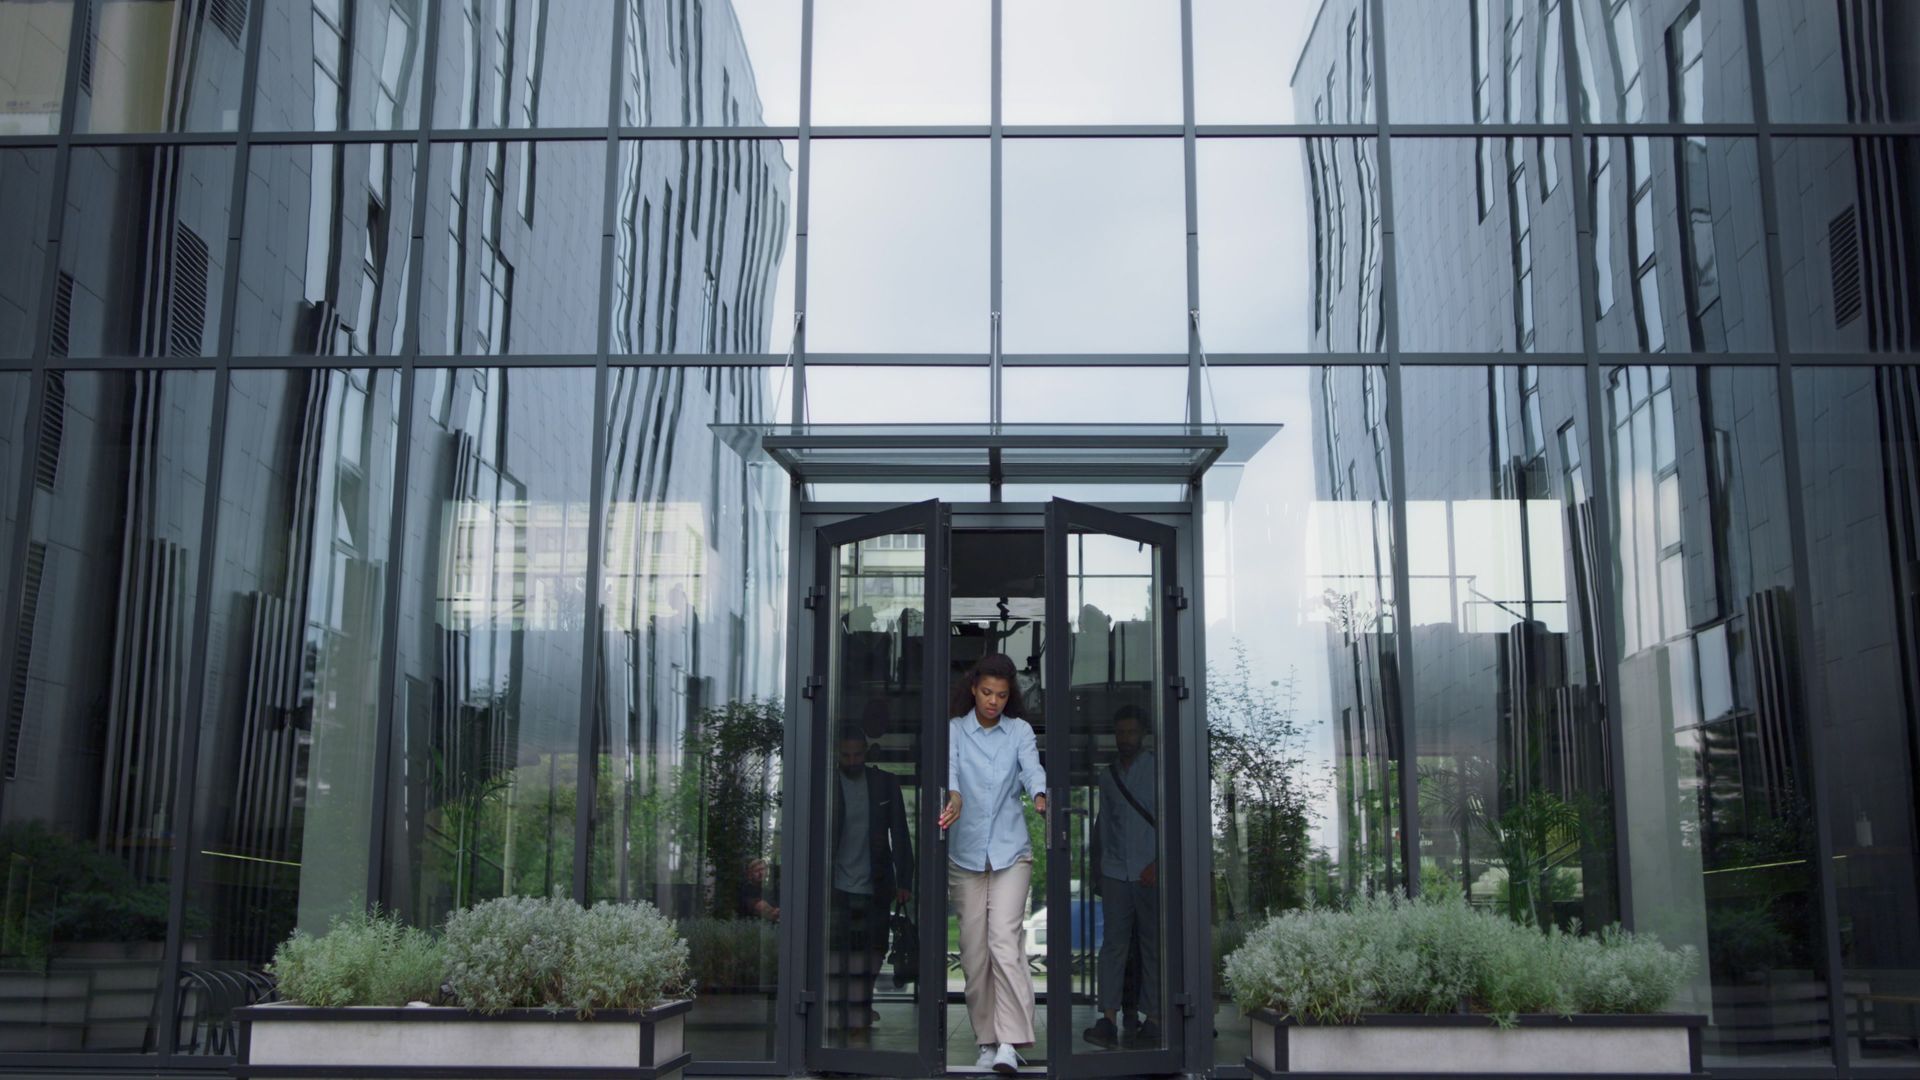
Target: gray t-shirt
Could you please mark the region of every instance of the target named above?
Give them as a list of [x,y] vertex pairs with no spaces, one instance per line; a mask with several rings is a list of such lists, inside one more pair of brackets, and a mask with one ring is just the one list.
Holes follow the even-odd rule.
[[833,888],[857,894],[872,894],[868,782],[864,767],[856,779],[850,779],[843,773],[836,773],[845,810],[845,816],[835,854],[833,877]]

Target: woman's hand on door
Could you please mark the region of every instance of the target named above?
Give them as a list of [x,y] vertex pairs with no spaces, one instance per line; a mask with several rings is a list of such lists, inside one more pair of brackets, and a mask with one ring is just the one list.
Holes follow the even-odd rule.
[[959,790],[949,790],[947,801],[941,812],[939,819],[939,827],[943,830],[947,829],[956,821],[960,814],[963,800]]

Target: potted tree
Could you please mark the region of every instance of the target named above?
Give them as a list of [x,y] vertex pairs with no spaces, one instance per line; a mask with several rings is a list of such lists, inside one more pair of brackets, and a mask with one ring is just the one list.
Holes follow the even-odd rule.
[[1692,972],[1696,956],[1614,928],[1589,937],[1536,928],[1469,906],[1456,894],[1413,901],[1392,896],[1358,901],[1348,908],[1289,912],[1256,929],[1225,961],[1225,979],[1253,1026],[1249,1069],[1260,1078],[1296,1073],[1580,1075],[1594,1073],[1678,1076],[1699,1074],[1702,1016],[1662,1012]]
[[312,1076],[322,1069],[398,1078],[448,1075],[450,1069],[497,1078],[591,1076],[648,1079],[673,1075],[688,1062],[683,1021],[691,1006],[686,946],[667,919],[646,903],[603,903],[588,910],[570,900],[510,897],[487,901],[451,916],[441,938],[377,915],[337,920],[322,938],[297,933],[279,949],[272,967],[285,1001],[236,1011],[242,1029],[236,1077]]

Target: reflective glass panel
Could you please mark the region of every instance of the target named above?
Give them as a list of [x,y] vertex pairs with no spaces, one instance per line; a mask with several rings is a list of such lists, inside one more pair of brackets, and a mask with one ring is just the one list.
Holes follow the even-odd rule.
[[1361,0],[1330,0],[1325,4],[1272,3],[1267,0],[1195,0],[1192,6],[1196,119],[1201,124],[1250,123],[1370,123],[1375,119],[1370,4]]
[[423,368],[416,372],[404,524],[409,536],[401,586],[392,769],[388,781],[387,906],[415,925],[436,926],[449,911],[500,895],[544,896],[571,891],[583,677],[594,374],[591,369]]
[[[1046,980],[1054,994],[1092,989],[1093,1009],[1073,1008],[1074,1027],[1081,1033],[1073,1052],[1090,1056],[1124,1050],[1157,1050],[1167,1046],[1169,955],[1166,896],[1171,882],[1159,872],[1168,864],[1170,769],[1164,662],[1165,604],[1156,602],[1171,584],[1161,579],[1166,556],[1155,546],[1099,532],[1071,532],[1066,538],[1068,685],[1068,802],[1057,810],[1071,812],[1066,920],[1052,920],[1048,930],[1069,934],[1075,969],[1093,968],[1094,979]],[[1071,935],[1072,926],[1091,926],[1098,920],[1098,934]]]
[[249,4],[229,1],[200,4],[182,0],[78,0],[74,6],[84,7],[86,51],[82,54],[75,131],[109,133],[132,132],[231,131],[238,127]]
[[[1566,120],[1561,18],[1577,0],[1468,0],[1444,5],[1425,0],[1384,0],[1391,118],[1394,123],[1554,123]],[[1639,6],[1647,0],[1626,0]]]
[[1374,139],[1318,138],[1314,139],[1207,139],[1197,142],[1201,342],[1207,352],[1378,352],[1384,348],[1382,203]]
[[1840,138],[1776,137],[1772,143],[1789,346],[1796,352],[1911,352],[1920,348],[1920,249],[1908,241],[1920,208],[1920,139],[1868,137]]
[[620,91],[620,122],[627,126],[796,126],[799,112],[801,4],[788,0],[737,0],[697,3],[657,3],[623,0],[620,16],[627,59]]
[[17,513],[22,455],[27,452],[26,440],[27,422],[31,405],[31,374],[24,371],[0,372],[0,470],[6,470],[0,476],[0,544],[6,545],[0,552],[11,552]]
[[1002,376],[1002,420],[1009,423],[1156,422],[1183,422],[1187,417],[1188,368],[1184,367],[1141,367],[1119,368],[1079,367],[1019,367],[1006,369]]
[[257,147],[250,151],[233,348],[235,355],[385,355],[400,352],[410,265],[415,150],[411,144],[380,143]]
[[1737,0],[1581,0],[1572,6],[1577,70],[1585,120],[1604,123],[1739,122],[1753,119],[1743,3]]
[[985,422],[990,416],[988,367],[936,367],[826,366],[809,364],[806,370],[807,392],[807,422],[818,424],[869,423],[903,424]]
[[812,143],[809,211],[807,344],[810,351],[988,352],[989,347],[989,144],[983,140],[816,140]]
[[[1714,1015],[1703,1036],[1707,1062],[1812,1066],[1830,1061],[1832,1036],[1824,1008],[1803,1009],[1827,998],[1818,876],[1813,857],[1812,779],[1805,758],[1806,722],[1796,687],[1801,657],[1793,627],[1794,586],[1775,369],[1769,368],[1615,368],[1606,375],[1606,449],[1615,507],[1612,580],[1623,637],[1617,644],[1624,767],[1619,795],[1627,803],[1625,848],[1637,931],[1652,933],[1668,946],[1692,946],[1704,960],[1669,1008]],[[1658,493],[1669,478],[1679,489],[1671,498]],[[1677,505],[1677,527],[1662,520]]]
[[1270,441],[1245,465],[1217,465],[1205,475],[1204,551],[1210,832],[1212,839],[1210,1008],[1217,1031],[1213,1053],[1217,1065],[1241,1064],[1249,1052],[1247,1024],[1228,995],[1220,964],[1251,930],[1279,912],[1399,889],[1398,693],[1395,686],[1391,512],[1387,498],[1390,462],[1384,368],[1216,368],[1211,372],[1223,421],[1281,424]]
[[[276,131],[392,130],[418,127],[427,3],[423,0],[267,0],[253,122],[258,129]],[[464,20],[466,14],[449,4],[441,17]],[[550,13],[555,4],[532,5]],[[516,64],[530,59],[524,54],[514,57]]]
[[1768,111],[1773,122],[1912,122],[1920,119],[1920,87],[1910,75],[1920,60],[1920,9],[1909,3],[1835,3],[1828,0],[1771,0],[1758,6],[1759,39],[1764,60]]
[[68,316],[68,356],[212,356],[216,352],[227,250],[233,159],[232,148],[100,146],[72,150],[55,300]]
[[689,945],[693,976],[701,988],[687,1024],[688,1047],[699,1060],[771,1060],[779,1023],[774,1004],[782,923],[780,898],[786,624],[788,482],[772,462],[748,464],[712,436],[708,422],[764,423],[779,373],[769,368],[614,368],[608,372],[607,454],[600,463],[608,506],[600,522],[604,543],[594,753],[597,782],[589,888],[593,899],[646,899],[675,920]]
[[67,66],[67,49],[75,11],[75,0],[0,0],[0,41],[9,45],[0,55],[0,135],[47,135],[59,132]]
[[1722,352],[1767,351],[1773,346],[1756,148],[1753,140],[1691,136],[1683,138],[1612,138],[1589,140],[1590,205],[1594,216],[1597,338],[1601,352]]
[[229,392],[195,806],[180,1020],[174,1035],[179,1053],[210,1053],[238,987],[243,1001],[258,999],[270,984],[264,970],[279,943],[296,929],[323,935],[331,918],[364,910],[372,809],[381,792],[374,767],[383,619],[400,402],[398,373],[361,370],[235,371]]
[[[193,717],[187,715],[214,384],[209,372],[51,372],[47,378],[23,564],[9,570],[20,575],[16,677],[25,679],[9,706],[0,851],[10,884],[0,968],[14,1000],[30,1003],[0,1015],[0,1041],[8,1050],[112,1055],[152,1053],[162,1045],[165,958],[183,749]],[[189,904],[186,927],[205,929],[212,913]]]
[[1003,349],[1012,352],[1186,352],[1184,173],[1182,146],[1178,140],[1080,140],[1008,140],[1004,146],[1004,295]]
[[1609,728],[1600,667],[1602,569],[1596,560],[1584,367],[1496,367],[1404,369],[1408,550],[1417,742],[1422,890],[1449,890],[1528,925],[1601,929],[1619,918],[1613,859]]
[[424,292],[420,311],[420,352],[428,354],[592,353],[596,350],[597,301],[607,146],[604,142],[436,143],[427,192]]
[[623,141],[616,179],[613,268],[608,287],[612,314],[611,349],[614,353],[789,353],[794,343],[795,198],[797,146],[792,140]]
[[812,122],[818,125],[888,124],[984,124],[990,121],[990,4],[984,0],[817,0],[813,7]]
[[605,127],[611,88],[611,14],[607,5],[586,0],[552,0],[542,3],[517,3],[512,0],[444,0],[441,13],[432,126],[443,129],[483,129],[549,127]]
[[1920,675],[1914,624],[1915,564],[1900,553],[1913,551],[1920,518],[1905,490],[1920,448],[1914,405],[1920,398],[1920,381],[1912,368],[1801,368],[1794,373],[1816,661],[1809,711],[1821,721],[1818,736],[1826,767],[1845,781],[1828,787],[1823,824],[1831,845],[1847,1012],[1851,1018],[1849,1057],[1860,1065],[1912,1064],[1920,1059],[1920,861],[1917,856],[1914,817],[1916,732],[1912,724]]
[[1178,124],[1183,119],[1180,6],[1160,0],[1049,0],[1005,5],[1002,13],[1003,119],[1007,124]]
[[1400,138],[1393,145],[1397,287],[1401,347],[1408,351],[1572,352],[1582,349],[1576,246],[1570,242],[1576,231],[1568,140],[1556,138],[1478,139]]
[[[42,301],[48,216],[52,210],[52,180],[55,152],[49,148],[0,149],[0,251],[10,252],[10,267],[0,274],[0,357],[23,358],[31,356],[35,346]],[[51,342],[50,354],[57,357],[67,355],[67,342]],[[72,305],[71,285],[65,285],[65,297],[56,296],[56,304]]]

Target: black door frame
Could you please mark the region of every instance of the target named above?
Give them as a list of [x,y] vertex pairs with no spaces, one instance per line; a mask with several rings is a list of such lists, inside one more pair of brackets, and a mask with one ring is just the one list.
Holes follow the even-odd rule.
[[[817,1045],[815,922],[817,904],[810,895],[816,834],[825,822],[820,800],[827,752],[815,703],[803,697],[809,675],[825,673],[819,628],[823,605],[804,607],[809,590],[829,582],[831,548],[892,514],[912,511],[923,522],[929,505],[939,508],[938,564],[929,538],[929,573],[937,565],[945,591],[951,530],[1046,529],[1048,503],[982,503],[808,502],[795,484],[790,541],[788,676],[791,723],[785,744],[788,805],[782,847],[784,864],[801,872],[781,875],[782,924],[800,931],[783,935],[778,1008],[780,1058],[792,1075],[826,1070],[873,1074],[873,1066],[857,1060],[830,1066]],[[1201,503],[1192,501],[1122,502],[1080,505],[1173,529],[1174,539],[1165,567],[1169,582],[1193,598],[1189,606],[1169,612],[1168,672],[1187,677],[1193,694],[1169,704],[1169,783],[1185,804],[1205,797],[1205,726],[1199,722],[1202,699]],[[1169,919],[1165,958],[1169,991],[1162,1020],[1169,1042],[1166,1073],[1204,1073],[1211,1070],[1210,927],[1205,919]],[[945,956],[946,883],[933,800],[926,800],[921,827],[921,865],[920,922],[923,961]],[[1211,859],[1205,843],[1206,813],[1183,814],[1167,842],[1180,848],[1183,858],[1177,881],[1168,881],[1168,894],[1182,911],[1205,910]],[[935,975],[916,984],[920,1033],[934,1032],[929,1059],[883,1068],[881,1075],[937,1076],[952,1070],[944,1059],[947,1011],[943,980]],[[944,776],[947,755],[943,739],[927,743],[929,775]],[[1093,1055],[1091,1071],[1106,1075],[1121,1064],[1115,1054]],[[951,597],[942,591],[938,624],[929,599],[928,625],[945,624]],[[939,897],[938,919],[926,918],[924,905]],[[899,518],[870,535],[902,531]],[[1062,1073],[1049,1045],[1048,1073]],[[933,714],[944,710],[945,686],[941,687]],[[947,663],[944,638],[939,641],[941,671]],[[931,672],[936,661],[930,644],[926,664]],[[825,1051],[836,1060],[849,1051]]]

